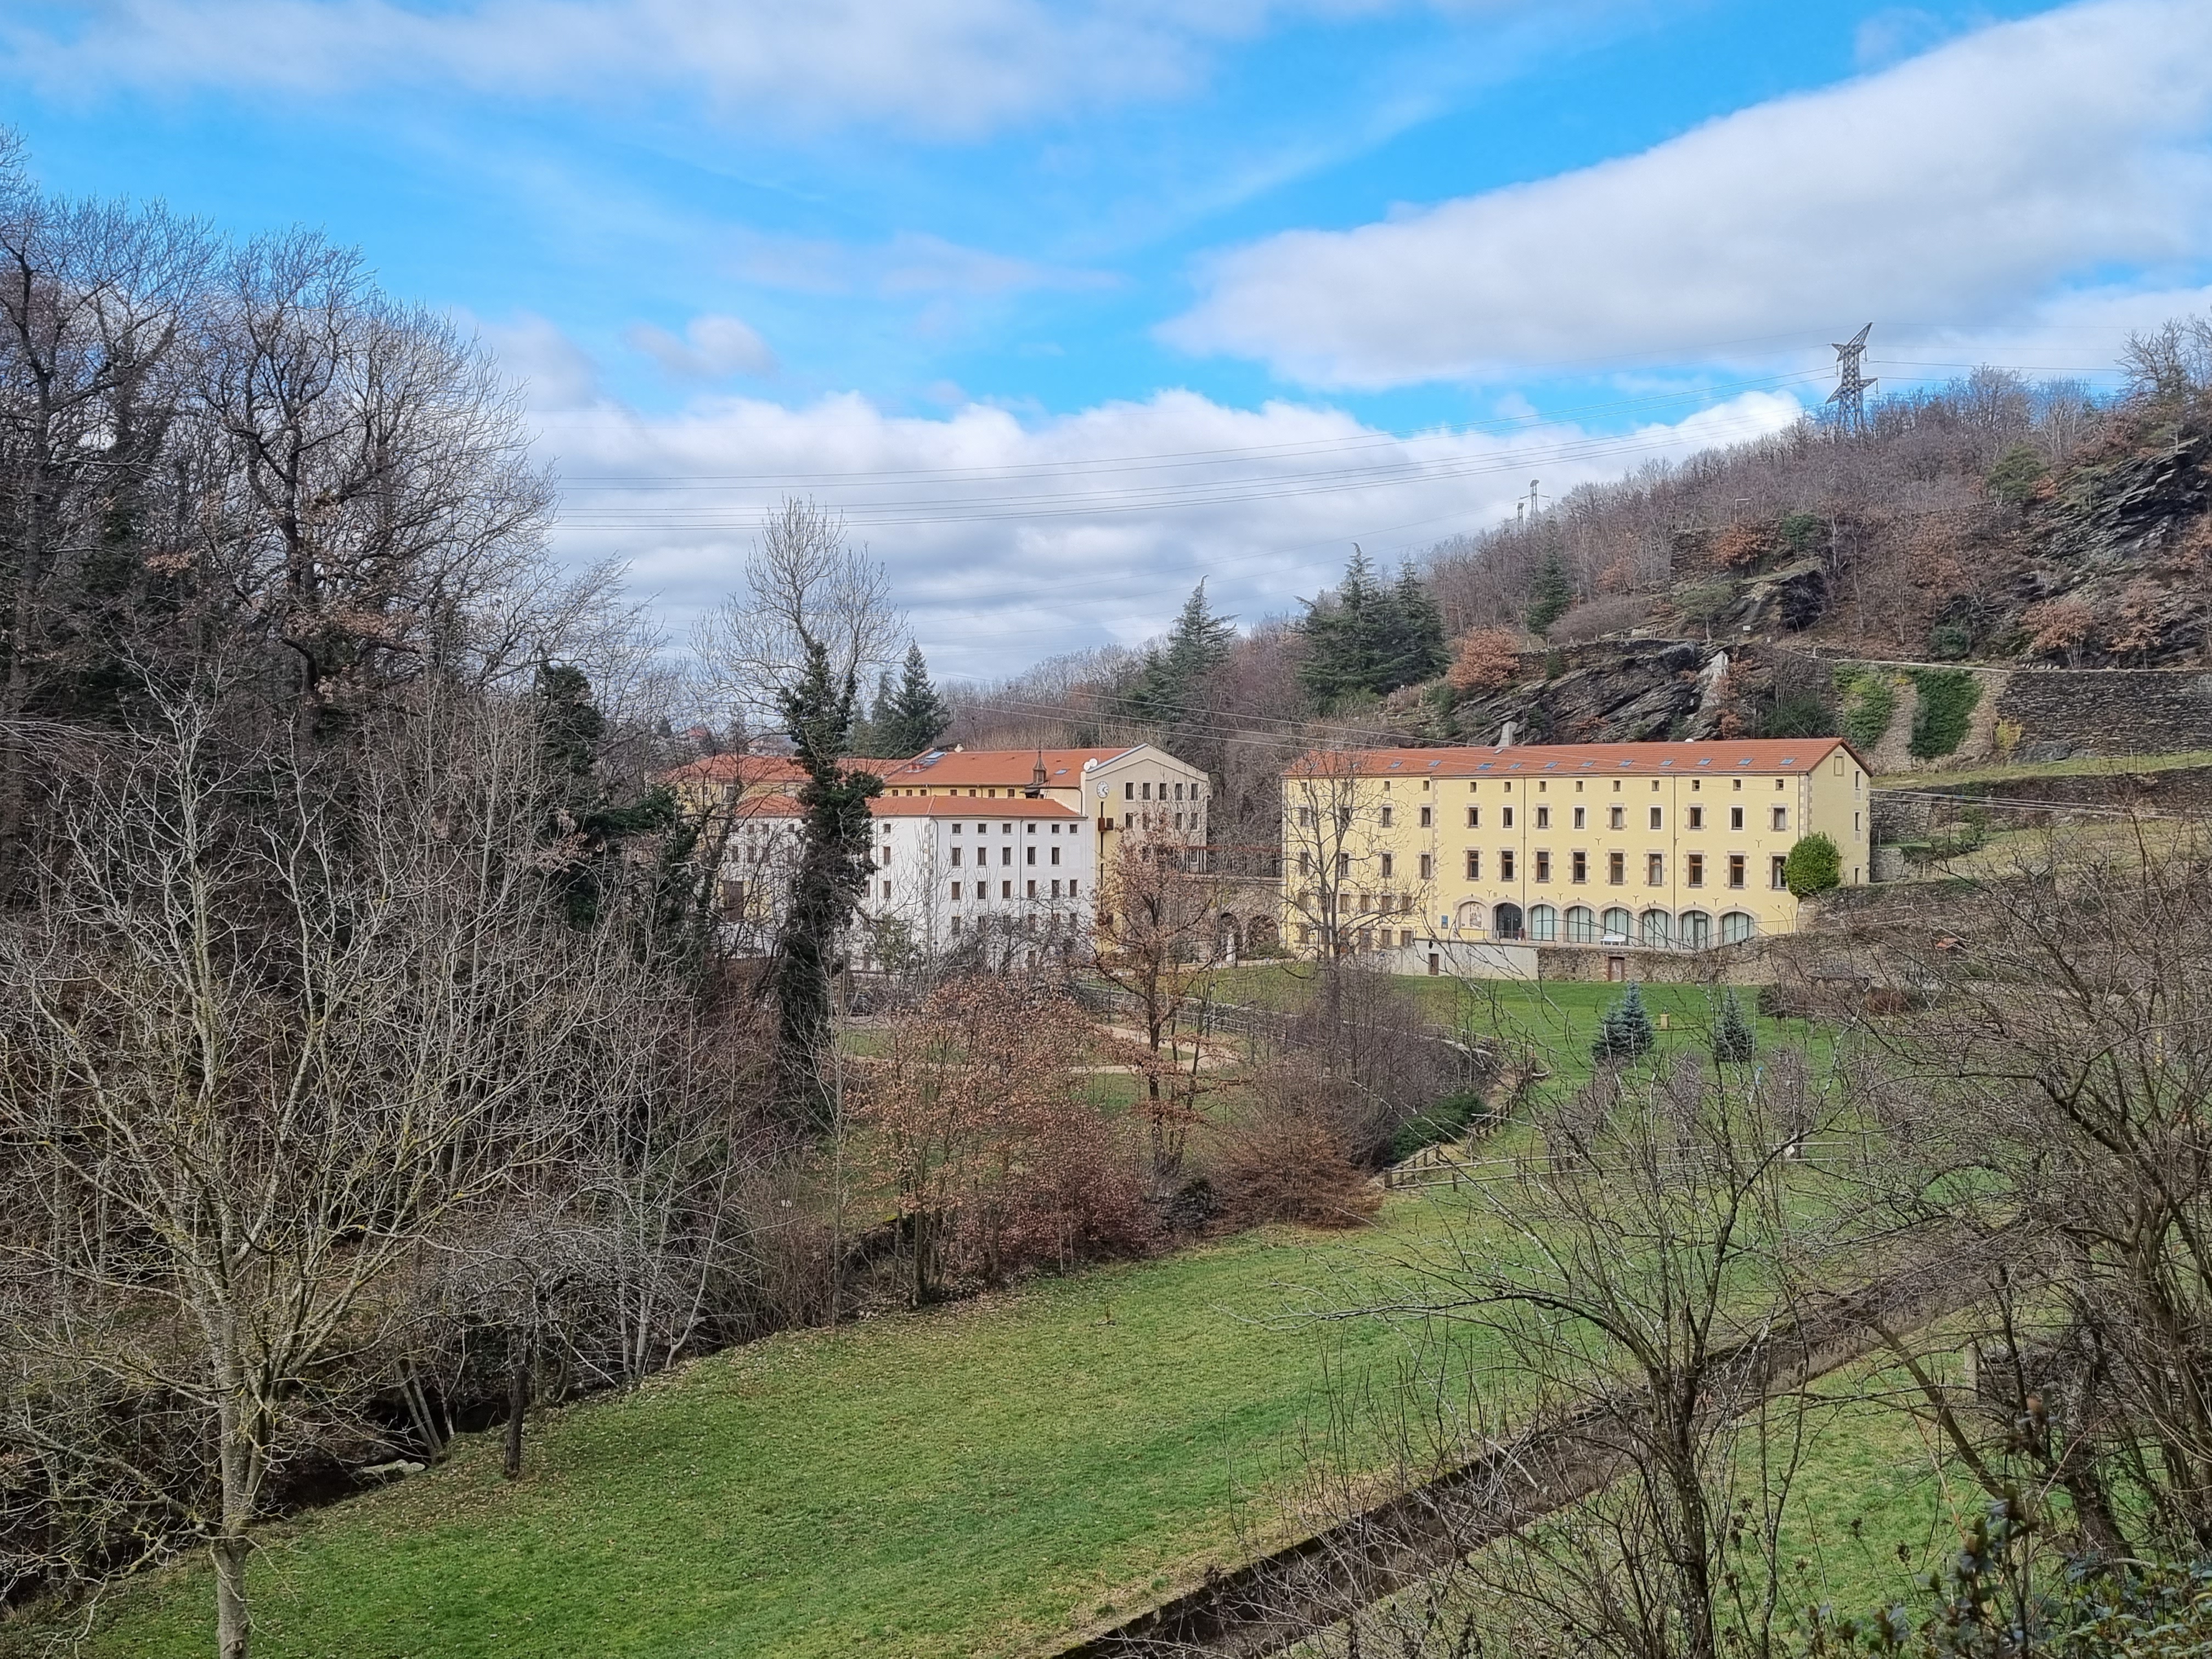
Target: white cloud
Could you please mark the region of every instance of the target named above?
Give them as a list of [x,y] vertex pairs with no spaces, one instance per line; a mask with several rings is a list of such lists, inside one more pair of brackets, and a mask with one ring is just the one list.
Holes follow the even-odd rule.
[[624,331],[624,343],[656,361],[671,375],[685,380],[719,380],[738,374],[766,375],[777,368],[775,354],[755,330],[738,318],[705,313],[690,320],[682,338],[653,324],[635,324]]
[[523,312],[507,323],[493,323],[461,312],[455,319],[472,331],[496,356],[502,372],[522,388],[532,408],[540,410],[570,409],[592,404],[599,394],[599,371],[592,358],[547,318]]
[[105,0],[93,6],[27,9],[0,21],[0,51],[53,91],[120,85],[167,93],[205,85],[315,94],[367,85],[439,85],[505,94],[556,94],[614,103],[678,86],[693,88],[732,119],[766,118],[812,126],[880,122],[925,132],[964,137],[1066,106],[1175,93],[1202,74],[1211,45],[1257,32],[1282,13],[1332,16],[1387,8],[1393,0],[469,0],[434,9],[384,0]]
[[1112,641],[1133,643],[1159,630],[1200,577],[1221,607],[1247,619],[1286,611],[1334,580],[1354,539],[1388,559],[1507,516],[1532,476],[1553,495],[1624,467],[1777,429],[1798,416],[1790,398],[1756,392],[1676,421],[1598,436],[1565,422],[1498,422],[1502,430],[1392,436],[1329,408],[1282,401],[1245,410],[1176,390],[1028,424],[1001,409],[969,403],[939,418],[894,415],[852,393],[794,409],[750,398],[702,399],[677,415],[648,416],[612,403],[542,414],[542,447],[563,479],[559,548],[578,563],[622,558],[680,638],[691,617],[734,586],[755,530],[783,491],[807,494],[844,512],[851,534],[884,562],[934,668],[990,678],[1054,653]]
[[1375,387],[1638,355],[1714,362],[1755,356],[1723,343],[1900,318],[1941,327],[2025,324],[2092,274],[2147,272],[2146,287],[2193,274],[2212,254],[2212,9],[2199,0],[2106,0],[1983,31],[1876,76],[1735,113],[1636,156],[1393,216],[1347,232],[1293,231],[1218,256],[1204,270],[1201,301],[1162,331],[1187,349],[1259,357],[1282,376],[1315,385]]

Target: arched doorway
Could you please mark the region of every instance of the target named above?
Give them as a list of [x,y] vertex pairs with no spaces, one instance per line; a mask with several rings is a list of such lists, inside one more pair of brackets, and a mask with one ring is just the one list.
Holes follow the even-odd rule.
[[1632,942],[1634,921],[1631,912],[1622,906],[1606,908],[1601,919],[1601,942],[1610,945],[1624,945]]
[[1217,959],[1234,965],[1238,957],[1239,934],[1237,922],[1232,915],[1224,913],[1217,918],[1214,941],[1214,955]]
[[1494,937],[1500,939],[1519,939],[1522,937],[1523,918],[1521,908],[1510,902],[1503,902],[1496,905],[1492,912],[1492,930]]
[[1639,918],[1639,938],[1644,946],[1665,948],[1671,944],[1672,919],[1668,912],[1655,908],[1644,912]]
[[1692,910],[1684,912],[1680,918],[1680,936],[1682,945],[1687,949],[1701,950],[1708,947],[1712,940],[1711,918],[1703,911]]
[[1537,904],[1530,908],[1528,913],[1528,930],[1530,939],[1540,942],[1553,942],[1559,937],[1558,913],[1554,908],[1547,904]]
[[1590,944],[1595,937],[1595,918],[1593,911],[1587,906],[1577,905],[1567,909],[1565,915],[1565,938],[1569,943]]

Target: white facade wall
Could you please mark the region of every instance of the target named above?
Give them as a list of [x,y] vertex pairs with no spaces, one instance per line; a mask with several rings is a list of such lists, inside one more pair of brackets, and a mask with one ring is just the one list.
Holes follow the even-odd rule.
[[861,915],[872,930],[900,929],[908,948],[933,956],[985,939],[988,957],[1004,966],[1030,965],[1034,951],[1088,945],[1097,880],[1095,839],[1085,820],[1055,803],[1023,799],[993,802],[924,798],[878,802],[874,824],[874,866]]

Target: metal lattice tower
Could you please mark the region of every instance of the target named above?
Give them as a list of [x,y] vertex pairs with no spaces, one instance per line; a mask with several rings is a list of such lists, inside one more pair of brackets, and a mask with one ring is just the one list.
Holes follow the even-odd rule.
[[1838,405],[1839,422],[1844,430],[1856,433],[1865,431],[1864,393],[1879,381],[1864,378],[1861,372],[1861,362],[1871,327],[1869,322],[1847,342],[1832,345],[1838,356],[1838,382],[1827,402]]

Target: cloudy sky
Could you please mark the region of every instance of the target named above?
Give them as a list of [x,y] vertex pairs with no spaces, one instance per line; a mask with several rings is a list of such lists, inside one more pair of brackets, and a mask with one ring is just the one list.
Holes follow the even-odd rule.
[[241,234],[303,220],[365,248],[389,287],[464,318],[527,386],[538,442],[563,479],[563,554],[623,556],[674,628],[728,586],[763,508],[786,493],[831,501],[891,572],[933,663],[951,674],[1001,673],[1048,653],[1156,632],[1196,580],[1249,621],[1325,586],[1355,540],[1388,559],[1505,517],[1534,478],[1543,493],[1788,422],[1832,385],[1832,343],[1873,322],[1872,372],[1896,388],[1995,362],[2041,374],[2106,370],[2128,329],[2212,303],[2212,6],[2200,0],[1895,5],[1782,0],[0,0],[0,104],[53,188],[160,197]]

